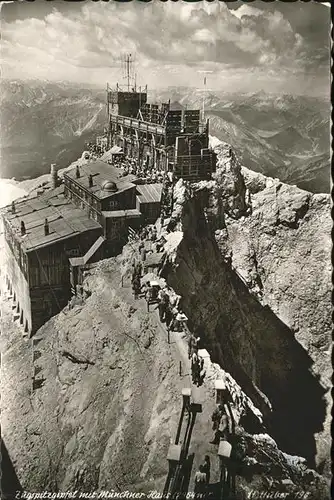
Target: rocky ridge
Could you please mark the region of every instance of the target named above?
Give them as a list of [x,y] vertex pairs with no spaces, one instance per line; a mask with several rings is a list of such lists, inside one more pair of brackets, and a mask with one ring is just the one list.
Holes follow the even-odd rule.
[[[330,227],[329,196],[322,194],[313,194],[253,172],[241,166],[236,156],[227,144],[216,142],[215,148],[218,155],[218,167],[214,182],[200,182],[189,195],[189,186],[181,181],[176,188],[173,226],[184,232],[185,237],[179,247],[173,251],[173,264],[178,275],[173,282],[180,292],[189,288],[188,312],[195,311],[197,327],[208,330],[212,321],[212,338],[217,337],[216,328],[223,322],[223,332],[230,327],[227,313],[217,320],[230,298],[212,308],[206,302],[211,293],[208,289],[204,297],[202,282],[209,283],[213,290],[216,283],[227,288],[222,275],[230,272],[228,282],[236,280],[244,285],[262,309],[272,312],[272,320],[278,322],[275,328],[279,343],[286,344],[280,337],[282,331],[289,332],[289,338],[295,340],[301,352],[308,356],[306,373],[320,382],[317,389],[319,409],[325,405],[324,428],[319,421],[314,429],[317,444],[316,461],[321,470],[329,471],[330,383],[330,241]],[[254,342],[242,354],[247,361],[249,375],[254,380],[258,379],[253,361]],[[204,207],[207,228],[197,209],[201,203]],[[191,263],[191,269],[182,274],[184,260]],[[225,334],[221,332],[218,336],[219,341],[226,342]],[[268,327],[265,321],[262,332],[268,334]],[[221,267],[220,254],[228,269]],[[309,415],[308,404],[304,402],[305,412]],[[205,308],[211,312],[199,317]],[[201,298],[197,303],[193,300],[199,293]],[[196,197],[196,207],[190,200]],[[326,404],[320,394],[326,394]],[[274,365],[279,364],[279,353]],[[270,356],[274,346],[269,346]],[[204,236],[205,248],[201,245]],[[232,286],[231,297],[235,293]],[[309,398],[305,392],[303,398]],[[245,316],[241,311],[239,317]],[[246,339],[252,336],[247,333]]]
[[[304,454],[325,473],[328,460],[328,418],[323,430],[320,420],[326,416],[322,401],[329,383],[327,362],[329,311],[326,300],[329,289],[329,274],[326,266],[329,249],[329,201],[325,195],[312,195],[241,167],[235,156],[231,158],[228,145],[218,144],[219,167],[215,182],[200,183],[192,190],[187,183],[179,182],[175,190],[175,206],[165,248],[170,258],[163,272],[167,280],[184,298],[184,306],[192,327],[202,335],[212,358],[205,383],[204,418],[199,421],[193,445],[199,459],[206,452],[212,429],[208,423],[213,404],[213,381],[220,375],[228,378],[244,400],[252,400],[265,416],[270,415],[272,396],[268,388],[279,395],[274,402],[279,418],[290,425],[295,406],[284,416],[278,406],[285,403],[287,383],[292,384],[291,396],[296,396],[305,383],[306,389],[295,403],[309,416],[310,402],[321,409],[320,415],[314,416],[312,426],[300,434],[303,440],[311,431]],[[128,289],[119,287],[119,261],[107,260],[98,264],[85,281],[86,300],[52,319],[38,332],[39,348],[43,353],[40,363],[45,381],[43,388],[30,394],[31,351],[7,316],[1,320],[7,334],[3,351],[2,378],[5,387],[2,431],[14,465],[25,489],[38,491],[42,486],[54,490],[75,489],[86,491],[100,488],[145,491],[162,489],[167,470],[166,454],[171,437],[175,434],[180,408],[180,392],[184,384],[177,374],[178,351],[167,344],[165,334],[154,317],[147,317],[142,308],[132,302]],[[307,490],[313,499],[327,499],[326,485],[318,475],[308,469],[304,459],[282,453],[268,434],[253,434],[246,426],[241,435],[245,456],[238,485],[240,498],[246,498],[250,490],[267,491],[269,487],[292,493]],[[299,410],[289,432],[290,440],[301,423]],[[269,420],[269,432],[275,430],[279,441],[285,443],[277,428],[277,422]],[[292,262],[304,270],[291,275]],[[213,477],[219,475],[212,451]],[[320,429],[315,444],[312,440],[315,429]],[[262,313],[265,307],[270,308],[269,318]],[[266,344],[261,343],[264,332],[269,337]],[[20,390],[15,393],[12,389],[14,381]],[[300,374],[294,364],[304,366]],[[296,456],[296,451],[280,446]],[[127,247],[122,257],[128,260]]]

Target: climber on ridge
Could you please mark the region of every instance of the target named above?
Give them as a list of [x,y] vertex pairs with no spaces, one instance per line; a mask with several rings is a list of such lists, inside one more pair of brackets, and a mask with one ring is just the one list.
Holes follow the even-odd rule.
[[197,353],[193,352],[191,359],[191,364],[192,382],[199,387],[201,384],[201,379],[200,375],[204,362],[203,358],[199,357]]
[[199,469],[196,473],[194,478],[195,484],[194,488],[195,498],[203,498],[203,496],[206,492],[207,477],[204,466],[200,465]]
[[195,351],[196,355],[198,352],[198,345],[200,340],[200,336],[196,338],[192,332],[188,340],[188,359],[191,359],[192,355]]
[[214,438],[209,444],[219,444],[221,439],[228,440],[229,438],[229,421],[228,416],[224,407],[221,403],[213,413],[211,418],[213,422],[212,429],[216,431]]
[[158,294],[159,303],[158,305],[160,321],[162,322],[166,321],[166,315],[167,309],[169,305],[169,297],[165,289],[161,289]]
[[140,278],[138,274],[136,274],[133,279],[132,284],[132,286],[135,300],[136,298],[137,300],[140,293],[141,289],[141,285]]
[[210,457],[207,455],[205,455],[203,464],[202,465],[203,469],[203,473],[204,471],[206,475],[206,484],[209,484],[210,480],[210,472],[211,466]]

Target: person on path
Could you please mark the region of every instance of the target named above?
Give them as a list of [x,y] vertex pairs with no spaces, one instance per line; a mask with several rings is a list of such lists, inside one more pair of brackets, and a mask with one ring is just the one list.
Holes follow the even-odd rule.
[[200,336],[196,338],[192,332],[188,340],[188,358],[191,359],[191,357],[194,352],[197,354],[198,352],[198,345],[200,340]]
[[223,404],[219,404],[213,412],[211,418],[211,419],[213,423],[212,428],[212,430],[217,430],[219,425],[219,423],[224,412],[224,408]]
[[206,492],[206,474],[203,465],[200,465],[199,469],[196,473],[194,479],[195,483],[194,488],[195,498],[202,498],[203,496]]
[[143,262],[146,260],[146,249],[144,245],[140,250],[140,255],[142,263]]
[[200,358],[200,365],[199,382],[199,386],[201,386],[203,384],[205,376],[206,376],[206,371],[204,367],[204,360],[201,356]]
[[178,313],[178,310],[175,306],[174,308],[171,304],[171,311],[172,319],[170,324],[170,328],[172,331],[176,331],[177,322],[176,321],[176,317]]
[[151,302],[152,304],[154,293],[154,289],[150,282],[148,282],[147,285],[145,296],[145,297],[147,304],[147,308],[149,311],[149,306]]
[[210,472],[211,466],[210,457],[207,455],[205,455],[204,459],[204,463],[202,464],[203,468],[203,471],[206,475],[206,484],[209,484],[210,480]]
[[168,329],[170,329],[172,321],[173,321],[173,316],[172,309],[169,301],[165,312],[165,322]]
[[193,347],[195,343],[196,339],[193,333],[192,332],[188,340],[188,359],[191,359],[193,351]]
[[138,275],[136,275],[134,280],[132,284],[134,294],[134,298],[137,299],[138,299],[139,293],[140,293],[141,285],[140,279]]
[[139,277],[141,278],[143,269],[143,266],[141,262],[139,260],[136,265],[136,271]]
[[191,360],[191,364],[192,382],[196,385],[198,385],[200,371],[199,366],[199,362],[198,355],[195,353],[193,353]]
[[210,443],[211,444],[219,444],[219,443],[221,439],[225,440],[229,440],[229,420],[227,414],[223,405],[220,405],[220,409],[218,410],[217,415],[220,414],[220,416],[219,421],[216,420],[212,430],[216,430],[214,438]]
[[158,294],[159,303],[158,305],[160,321],[163,322],[166,320],[166,313],[168,306],[169,302],[169,298],[168,295],[164,289],[161,289]]
[[181,311],[179,311],[176,316],[176,327],[177,331],[183,332],[185,331],[185,327],[188,320],[187,316]]
[[157,230],[155,226],[153,226],[151,233],[151,241],[154,242],[157,240]]

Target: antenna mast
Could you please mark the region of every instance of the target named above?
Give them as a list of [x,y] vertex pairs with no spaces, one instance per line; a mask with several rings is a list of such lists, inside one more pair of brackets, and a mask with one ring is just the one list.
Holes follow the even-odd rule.
[[204,123],[205,115],[205,99],[206,83],[206,75],[204,78],[204,83],[203,96],[202,109],[202,113],[203,117],[202,118]]
[[126,57],[126,75],[127,79],[128,93],[130,90],[130,86],[131,70],[131,66],[133,61],[132,60],[131,54],[128,54]]

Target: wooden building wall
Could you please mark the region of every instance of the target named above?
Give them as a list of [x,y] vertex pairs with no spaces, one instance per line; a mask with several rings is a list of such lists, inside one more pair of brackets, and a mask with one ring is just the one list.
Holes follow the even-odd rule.
[[161,203],[157,202],[153,203],[141,203],[138,197],[137,199],[137,208],[142,214],[145,221],[145,222],[149,223],[153,223],[154,222],[159,218],[161,210]]
[[4,259],[4,273],[12,289],[13,296],[15,292],[16,299],[15,303],[18,308],[18,313],[20,317],[20,322],[27,331],[28,333],[32,331],[32,324],[31,305],[28,280],[22,271],[12,251],[11,247],[5,238],[3,251]]
[[107,218],[103,218],[103,224],[105,231],[105,236],[108,241],[113,241],[118,240],[122,241],[122,244],[127,241],[128,231],[129,226],[135,229],[139,228],[141,221],[141,217],[109,217]]
[[73,182],[71,180],[65,179],[65,183],[64,194],[75,206],[82,209],[86,211],[89,217],[90,218],[98,221],[98,217],[101,210],[101,201],[99,200],[89,192],[79,187]]
[[119,193],[115,193],[114,195],[101,201],[101,211],[124,210],[132,209],[136,208],[136,186],[127,190]]
[[211,177],[211,173],[216,171],[216,157],[214,153],[210,151],[209,153],[204,155],[189,156],[178,156],[174,171],[176,178],[183,178],[190,181],[195,181],[203,179],[208,179]]
[[136,118],[139,110],[142,105],[146,104],[147,98],[147,93],[141,92],[110,91],[108,94],[109,109],[110,113],[125,116]]
[[79,187],[73,182],[66,179],[65,184],[65,195],[74,205],[83,210],[85,210],[89,217],[97,221],[100,220],[101,211],[120,210],[132,209],[136,207],[136,187],[130,188],[128,190],[113,194],[108,197],[101,200],[92,195],[89,191]]
[[102,233],[102,227],[101,229],[88,231],[80,234],[72,238],[29,253],[28,258],[29,282],[29,292],[31,303],[31,312],[32,332],[34,332],[44,324],[49,319],[56,314],[67,304],[71,294],[69,260],[69,256],[83,256]]

